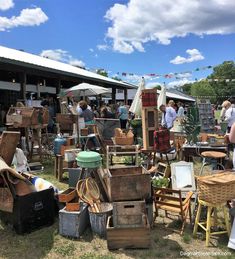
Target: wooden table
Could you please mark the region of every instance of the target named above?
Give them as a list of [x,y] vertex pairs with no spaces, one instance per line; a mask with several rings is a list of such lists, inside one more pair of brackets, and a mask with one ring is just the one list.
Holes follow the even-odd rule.
[[206,145],[207,146],[201,145],[194,145],[184,144],[182,148],[183,154],[183,159],[188,162],[190,161],[192,157],[196,156],[198,157],[200,156],[202,152],[209,151],[217,151],[225,153],[227,153],[227,145],[216,146],[212,146]]

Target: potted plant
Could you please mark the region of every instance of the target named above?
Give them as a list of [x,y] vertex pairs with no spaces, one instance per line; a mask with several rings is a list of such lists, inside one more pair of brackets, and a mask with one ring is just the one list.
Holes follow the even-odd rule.
[[170,180],[169,178],[164,177],[160,175],[161,176],[153,176],[151,181],[152,183],[153,188],[167,188],[169,184]]

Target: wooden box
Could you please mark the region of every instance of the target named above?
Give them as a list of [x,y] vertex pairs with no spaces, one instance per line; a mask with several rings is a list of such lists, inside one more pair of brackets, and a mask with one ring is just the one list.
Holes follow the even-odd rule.
[[80,238],[81,236],[84,232],[89,224],[89,222],[88,205],[83,204],[81,207],[80,211],[76,211],[70,212],[71,211],[66,211],[65,208],[59,211],[59,231],[60,235],[65,236],[67,236],[75,238]]
[[64,191],[58,195],[59,201],[60,202],[68,202],[72,200],[76,197],[76,190],[73,188],[68,188],[68,189]]
[[150,233],[150,226],[146,217],[146,221],[143,227],[131,228],[130,227],[124,228],[115,228],[113,225],[112,218],[110,215],[107,222],[106,234],[107,232],[107,243],[108,249],[130,248],[149,248],[151,244]]
[[122,167],[118,168],[108,169],[108,173],[105,178],[107,189],[108,194],[110,201],[122,201],[141,200],[147,198],[151,196],[151,178],[149,173],[145,173],[144,169],[141,167]]
[[76,197],[72,200],[68,202],[66,202],[66,211],[79,211],[80,207],[79,200],[78,196],[76,194]]
[[124,202],[113,202],[113,224],[115,228],[118,227],[122,228],[125,227],[139,227],[143,226],[143,218],[145,215],[146,209],[145,205],[145,201],[128,201]]

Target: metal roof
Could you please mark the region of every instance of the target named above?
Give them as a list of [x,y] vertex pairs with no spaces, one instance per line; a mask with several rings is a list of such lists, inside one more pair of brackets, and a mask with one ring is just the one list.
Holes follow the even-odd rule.
[[124,82],[115,80],[83,69],[64,63],[47,58],[32,54],[22,51],[9,48],[0,45],[0,62],[13,64],[18,65],[25,67],[31,67],[46,71],[54,72],[70,76],[82,78],[92,80],[96,80],[108,84],[114,85],[121,88],[126,88],[133,89],[137,88],[137,86]]
[[175,89],[167,89],[166,92],[166,96],[169,98],[182,100],[186,101],[195,102],[196,100],[196,99],[190,96]]

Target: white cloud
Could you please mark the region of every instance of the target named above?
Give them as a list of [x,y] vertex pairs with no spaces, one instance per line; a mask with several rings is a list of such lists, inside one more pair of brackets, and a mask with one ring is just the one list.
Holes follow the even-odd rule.
[[13,7],[14,6],[14,2],[11,0],[0,0],[0,10],[4,11],[9,9]]
[[191,1],[185,0],[160,0],[156,1],[150,0],[129,0],[128,4],[114,4],[111,8],[107,10],[105,17],[111,24],[107,31],[106,37],[112,39],[113,50],[124,53],[131,53],[136,50],[140,51],[144,51],[144,44],[150,41],[154,41],[166,45],[171,43],[171,39],[178,37],[184,37],[190,34],[198,35],[199,36],[217,34],[226,34],[235,33],[235,1],[227,0],[208,0],[206,5],[204,1],[198,0]]
[[167,87],[170,87],[168,88],[173,87],[177,87],[185,85],[186,84],[193,83],[196,81],[189,80],[186,78],[181,79],[183,80],[173,81],[167,84]]
[[53,50],[43,50],[40,54],[40,56],[48,58],[54,60],[66,63],[68,63],[74,66],[85,67],[85,63],[84,62],[73,57],[68,53],[70,52],[60,49],[57,49]]
[[48,19],[47,15],[39,8],[29,9],[28,8],[22,10],[19,16],[12,16],[11,18],[3,17],[0,16],[0,31],[4,31],[15,27],[22,26],[38,26],[42,23],[46,22]]
[[92,48],[89,49],[90,52],[94,52],[94,49]]
[[97,45],[98,50],[104,50],[104,51],[108,49],[108,45],[104,44],[99,44],[101,45]]
[[77,59],[73,59],[69,61],[69,64],[75,66],[77,66],[83,68],[85,67],[85,63],[82,61]]
[[150,82],[146,84],[146,88],[151,88],[155,87],[159,85],[161,86],[164,85],[163,83],[159,82]]
[[186,49],[186,53],[189,55],[186,59],[185,57],[177,56],[172,60],[171,59],[170,63],[175,64],[191,63],[192,62],[202,60],[204,59],[204,57],[200,52],[199,50],[195,49],[188,49],[187,51]]

